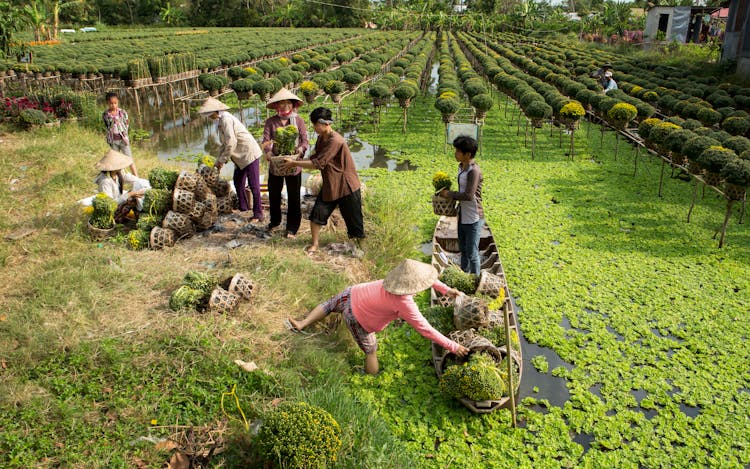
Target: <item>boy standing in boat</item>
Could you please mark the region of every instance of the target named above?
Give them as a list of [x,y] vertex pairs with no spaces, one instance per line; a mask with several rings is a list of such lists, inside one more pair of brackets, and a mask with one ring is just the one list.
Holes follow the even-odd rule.
[[458,178],[458,191],[449,191],[445,189],[439,193],[442,197],[459,201],[458,222],[458,238],[461,255],[461,267],[463,271],[475,274],[480,274],[480,266],[479,243],[484,223],[484,212],[482,204],[482,188],[483,176],[481,170],[474,160],[478,147],[477,140],[467,136],[459,136],[454,140],[455,158],[459,163]]

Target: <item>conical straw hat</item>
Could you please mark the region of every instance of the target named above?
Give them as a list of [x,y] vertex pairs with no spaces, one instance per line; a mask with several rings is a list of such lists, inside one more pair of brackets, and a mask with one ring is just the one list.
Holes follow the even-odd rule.
[[198,111],[201,114],[209,114],[215,112],[221,111],[225,111],[230,109],[227,105],[218,100],[214,98],[208,97],[204,102]]
[[100,171],[117,171],[125,168],[133,164],[133,160],[132,157],[125,155],[115,150],[110,149],[99,162],[96,163],[95,168]]
[[295,108],[300,106],[304,103],[300,98],[286,88],[281,88],[274,96],[270,98],[268,102],[266,107],[269,109],[275,109],[275,104],[281,101],[285,101],[287,100],[292,101]]
[[383,286],[386,291],[395,295],[405,295],[414,294],[431,287],[438,277],[438,273],[434,267],[428,264],[409,259],[406,259],[390,272],[388,274],[384,280]]

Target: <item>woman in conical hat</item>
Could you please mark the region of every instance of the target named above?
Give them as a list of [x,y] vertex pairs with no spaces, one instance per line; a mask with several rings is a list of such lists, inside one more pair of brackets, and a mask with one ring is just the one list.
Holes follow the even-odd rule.
[[[298,159],[303,159],[309,145],[305,121],[295,112],[304,102],[287,88],[283,88],[268,101],[266,108],[275,110],[276,114],[266,120],[261,144],[267,161],[273,156],[279,156],[279,150],[273,146],[277,130],[283,127],[292,126],[296,128],[298,135],[293,155]],[[300,199],[301,177],[301,169],[297,168],[294,174],[289,176],[281,176],[275,174],[269,166],[268,183],[270,214],[270,222],[266,228],[270,231],[280,225],[282,217],[281,206],[281,194],[285,182],[287,189],[287,204],[286,237],[295,238],[301,222],[301,203]]]
[[[98,191],[105,194],[115,200],[118,204],[117,214],[127,214],[131,209],[138,211],[142,209],[142,199],[146,189],[126,191],[123,186],[128,183],[136,185],[147,185],[147,182],[129,173],[121,171],[133,164],[133,159],[129,156],[112,149],[110,149],[95,166],[100,172],[94,181],[98,187]],[[117,216],[115,221],[121,222],[122,217]]]
[[407,259],[390,272],[385,279],[352,286],[312,310],[304,320],[286,319],[285,324],[292,332],[299,332],[335,311],[341,313],[345,322],[355,341],[365,354],[365,372],[376,375],[378,369],[376,332],[383,330],[389,323],[397,319],[403,319],[426,338],[459,356],[463,356],[470,352],[467,348],[449,339],[432,327],[420,312],[413,298],[414,294],[431,287],[441,294],[454,298],[461,293],[439,281],[437,272],[433,266],[413,260]]
[[241,212],[248,212],[250,208],[245,189],[249,184],[253,197],[251,222],[261,222],[263,218],[261,199],[259,171],[261,150],[257,142],[240,120],[228,112],[229,107],[217,99],[208,97],[198,112],[202,115],[218,122],[219,137],[221,146],[216,166],[220,170],[229,159],[235,164],[233,179]]

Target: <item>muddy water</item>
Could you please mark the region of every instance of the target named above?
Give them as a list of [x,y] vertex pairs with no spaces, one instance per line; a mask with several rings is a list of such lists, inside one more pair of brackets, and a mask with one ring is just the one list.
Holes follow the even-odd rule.
[[[218,156],[219,145],[217,128],[215,122],[199,117],[191,119],[188,105],[148,107],[148,111],[144,113],[133,128],[144,129],[151,137],[138,141],[134,144],[136,148],[156,153],[159,160],[193,168],[197,157],[204,154]],[[376,168],[384,168],[390,171],[405,171],[417,169],[408,161],[398,161],[399,153],[364,141],[358,137],[356,129],[343,133],[349,145],[357,169]],[[266,110],[251,106],[231,112],[242,121],[257,138],[261,138],[263,121],[269,116]],[[222,174],[227,177],[232,176],[233,168],[230,163],[223,169]],[[314,144],[315,134],[308,128],[308,132]]]

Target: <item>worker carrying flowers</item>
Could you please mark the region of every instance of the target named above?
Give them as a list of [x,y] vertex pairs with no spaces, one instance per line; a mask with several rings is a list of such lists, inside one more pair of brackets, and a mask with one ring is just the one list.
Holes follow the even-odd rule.
[[[301,99],[287,89],[283,88],[268,101],[266,107],[275,110],[276,114],[265,121],[261,145],[268,161],[272,156],[293,155],[298,159],[304,158],[309,144],[306,126],[304,120],[296,112],[303,103]],[[287,215],[285,236],[290,239],[295,237],[301,222],[301,202],[300,198],[301,178],[301,168],[295,168],[288,172],[277,171],[276,165],[269,165],[268,185],[270,212],[270,222],[266,228],[270,231],[280,225],[282,217],[281,206],[281,195],[285,182],[287,190]],[[291,140],[288,149],[283,148],[281,135],[278,133],[291,134]]]
[[240,120],[228,112],[230,108],[225,104],[216,99],[208,97],[198,112],[203,116],[218,122],[219,137],[221,146],[219,155],[215,166],[220,170],[230,158],[235,166],[233,179],[241,213],[249,211],[248,198],[245,189],[249,183],[253,198],[252,217],[251,222],[263,222],[260,187],[259,172],[261,149],[257,142]]
[[376,332],[382,331],[389,323],[397,319],[403,319],[423,336],[460,357],[468,354],[469,349],[447,338],[433,327],[429,323],[421,314],[413,298],[414,294],[431,287],[441,294],[456,298],[460,292],[447,286],[438,280],[438,273],[433,266],[410,259],[406,259],[390,272],[385,279],[352,286],[313,309],[304,320],[286,319],[285,326],[293,332],[302,333],[304,329],[328,316],[333,311],[341,313],[346,324],[356,343],[365,354],[365,372],[377,375],[378,369]]

